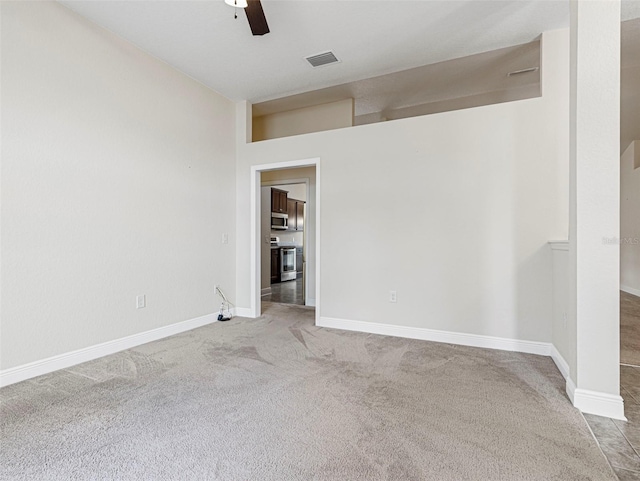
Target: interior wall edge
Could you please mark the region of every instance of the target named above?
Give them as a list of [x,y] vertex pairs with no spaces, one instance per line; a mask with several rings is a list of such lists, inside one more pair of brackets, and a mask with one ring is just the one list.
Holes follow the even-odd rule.
[[552,357],[553,344],[549,342],[532,341],[519,339],[498,337],[460,332],[439,330],[425,328],[386,324],[373,322],[333,318],[321,316],[316,326],[382,335],[467,346],[493,349],[539,355]]
[[623,398],[618,395],[613,395],[608,393],[578,388],[575,388],[573,405],[583,413],[625,421],[628,421],[624,414],[624,405]]
[[139,333],[76,350],[14,367],[0,370],[0,388],[9,385],[73,366],[145,344],[216,322],[218,313],[217,312]]
[[638,297],[640,297],[640,289],[636,289],[625,285],[621,285],[620,288],[623,292],[634,295]]

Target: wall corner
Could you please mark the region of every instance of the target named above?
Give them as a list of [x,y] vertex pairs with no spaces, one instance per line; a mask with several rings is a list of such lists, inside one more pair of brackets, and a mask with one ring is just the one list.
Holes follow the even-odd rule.
[[245,100],[236,103],[236,144],[239,145],[250,143],[252,142],[252,104]]

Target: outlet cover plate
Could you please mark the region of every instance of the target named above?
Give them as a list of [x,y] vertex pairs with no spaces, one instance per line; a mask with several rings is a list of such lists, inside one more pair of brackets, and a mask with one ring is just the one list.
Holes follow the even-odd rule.
[[140,295],[136,297],[136,309],[140,309],[145,307],[146,305],[146,296],[144,295]]

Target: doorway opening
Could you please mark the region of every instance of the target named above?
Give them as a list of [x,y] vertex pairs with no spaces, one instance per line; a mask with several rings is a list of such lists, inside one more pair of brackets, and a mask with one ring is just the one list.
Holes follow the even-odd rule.
[[283,303],[315,308],[317,321],[319,314],[317,306],[319,299],[319,159],[304,160],[261,165],[252,167],[252,260],[252,317],[259,317],[267,303]]
[[636,60],[640,52],[640,18],[621,22],[620,94],[621,98],[620,127],[620,227],[619,241],[620,245],[620,351],[621,373],[621,392],[626,406],[640,404],[640,236],[640,137],[640,85],[637,80],[640,73],[640,64]]
[[308,256],[308,243],[305,238],[309,228],[305,220],[309,214],[310,204],[308,198],[310,176],[297,179],[288,178],[299,174],[306,175],[311,167],[263,172],[261,177],[261,301],[300,305],[312,305],[311,297],[306,291],[306,260]]

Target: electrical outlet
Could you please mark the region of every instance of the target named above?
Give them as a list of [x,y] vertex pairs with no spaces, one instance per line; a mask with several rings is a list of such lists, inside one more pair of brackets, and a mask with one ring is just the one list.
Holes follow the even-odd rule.
[[146,302],[145,295],[140,295],[136,297],[136,309],[140,309],[145,307],[146,306]]
[[229,237],[228,233],[223,233],[222,236],[222,241],[221,239],[222,244],[228,244],[229,238]]
[[392,303],[396,303],[397,301],[397,292],[392,290],[389,294],[389,302]]
[[563,316],[562,319],[563,323],[563,327],[565,327],[566,329],[567,323],[567,313],[565,312],[563,312]]

